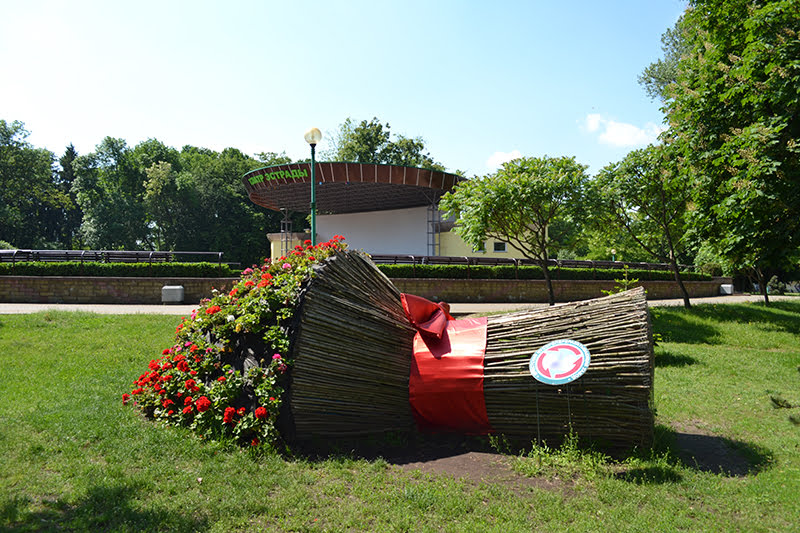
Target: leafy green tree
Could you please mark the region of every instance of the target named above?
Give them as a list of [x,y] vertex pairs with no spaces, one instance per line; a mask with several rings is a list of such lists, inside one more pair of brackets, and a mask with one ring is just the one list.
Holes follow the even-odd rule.
[[487,237],[505,241],[526,257],[536,262],[543,270],[550,305],[554,305],[555,297],[548,265],[550,249],[561,244],[551,241],[548,228],[567,216],[579,221],[583,215],[582,202],[586,193],[587,181],[586,166],[578,163],[571,157],[518,158],[506,163],[494,174],[462,182],[455,190],[446,194],[440,202],[440,207],[450,216],[456,216],[455,231],[468,243],[477,248]]
[[47,150],[33,147],[26,139],[29,135],[22,122],[0,120],[0,239],[12,243],[19,248],[50,248],[58,246],[57,232],[63,207],[69,203],[69,197],[56,186],[54,179],[54,154]]
[[444,167],[433,160],[429,153],[425,151],[425,143],[421,137],[409,138],[398,135],[396,140],[392,141],[389,123],[383,124],[375,117],[370,121],[362,120],[359,124],[355,125],[351,118],[347,118],[340,126],[337,132],[329,136],[329,149],[322,152],[322,157],[332,161],[345,161],[363,163],[378,163],[418,167],[444,171]]
[[73,165],[76,174],[73,189],[84,215],[81,227],[81,234],[87,246],[94,248],[111,249],[153,249],[147,226],[147,217],[143,200],[144,190],[144,172],[137,167],[133,152],[122,139],[107,137],[96,148],[95,152],[77,158]]
[[685,175],[679,170],[677,159],[665,145],[652,145],[644,149],[632,151],[620,162],[609,165],[603,168],[592,185],[597,188],[601,206],[593,211],[598,220],[627,232],[634,241],[654,259],[668,263],[683,296],[685,308],[691,307],[689,296],[681,278],[678,261],[686,249],[688,226],[687,217],[691,191]]
[[56,184],[59,189],[69,200],[62,209],[62,221],[59,233],[59,239],[65,249],[82,248],[83,246],[79,231],[83,214],[78,204],[76,195],[72,188],[75,178],[73,164],[78,155],[73,145],[69,144],[59,161]]
[[281,214],[260,208],[250,201],[241,182],[241,176],[248,171],[264,165],[233,148],[228,148],[219,153],[204,148],[184,147],[180,155],[182,171],[174,176],[175,187],[186,208],[176,223],[175,250],[218,250],[224,252],[226,260],[249,265],[259,262],[268,255],[267,232],[279,230]]
[[292,162],[291,158],[286,155],[284,151],[279,154],[275,152],[261,152],[256,155],[257,160],[265,166],[270,166],[283,164],[287,164]]
[[683,16],[675,24],[673,28],[668,29],[661,37],[663,57],[647,66],[637,79],[651,98],[666,101],[668,97],[667,88],[677,81],[679,60],[690,51],[690,43],[685,35]]
[[670,125],[668,140],[680,149],[694,176],[695,226],[704,238],[715,245],[719,254],[741,269],[750,269],[755,273],[767,304],[765,271],[785,264],[800,244],[800,32],[800,0],[692,0],[680,26],[688,50],[677,63],[677,81],[667,87],[666,109]]

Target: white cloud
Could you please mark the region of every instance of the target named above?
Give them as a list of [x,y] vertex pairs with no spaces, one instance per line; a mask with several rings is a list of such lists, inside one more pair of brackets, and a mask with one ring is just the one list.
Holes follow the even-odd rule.
[[486,162],[486,166],[491,169],[495,169],[499,168],[502,164],[522,156],[519,150],[513,150],[510,152],[496,152],[489,157]]
[[605,117],[599,114],[587,114],[584,126],[587,131],[593,133],[599,132],[598,139],[601,143],[618,147],[630,147],[641,146],[656,143],[658,135],[666,129],[663,126],[652,123],[646,123],[643,128],[632,124],[616,121]]
[[586,118],[586,127],[588,131],[593,132],[598,130],[600,126],[603,121],[602,115],[598,114],[589,114]]

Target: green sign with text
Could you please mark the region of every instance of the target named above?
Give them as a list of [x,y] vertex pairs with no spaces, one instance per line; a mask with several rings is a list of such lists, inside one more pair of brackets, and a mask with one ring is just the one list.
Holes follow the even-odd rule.
[[253,185],[267,181],[279,179],[302,178],[308,177],[309,174],[308,169],[291,169],[293,170],[282,171],[275,171],[268,173],[252,176],[248,178],[249,183]]

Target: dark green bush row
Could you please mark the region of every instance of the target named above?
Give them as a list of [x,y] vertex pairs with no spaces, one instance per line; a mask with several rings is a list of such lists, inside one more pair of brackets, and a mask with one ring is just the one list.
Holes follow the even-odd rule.
[[60,262],[20,262],[13,265],[9,263],[0,263],[0,275],[49,276],[92,276],[115,277],[200,277],[204,278],[217,277],[234,277],[235,275],[229,265],[205,262],[191,263],[136,263]]
[[[379,266],[380,270],[390,278],[427,278],[450,279],[544,279],[543,272],[539,266],[520,266],[517,271],[513,265],[493,266],[438,265],[394,265],[384,264]],[[621,269],[600,269],[550,268],[551,278],[558,280],[614,280],[623,278],[625,272]],[[629,279],[637,278],[642,281],[653,280],[673,280],[672,271],[640,270],[630,269],[627,274]],[[683,272],[682,279],[686,281],[704,281],[711,280],[711,276],[706,274]]]

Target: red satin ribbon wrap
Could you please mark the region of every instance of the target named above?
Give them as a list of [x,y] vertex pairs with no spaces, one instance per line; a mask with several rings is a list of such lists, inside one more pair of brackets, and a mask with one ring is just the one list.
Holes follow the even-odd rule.
[[486,434],[492,432],[487,415],[483,389],[484,361],[487,333],[487,318],[453,320],[447,311],[446,304],[437,304],[416,296],[403,294],[401,299],[406,314],[418,331],[414,339],[409,385],[409,400],[417,425],[421,430],[454,431],[470,434]]

